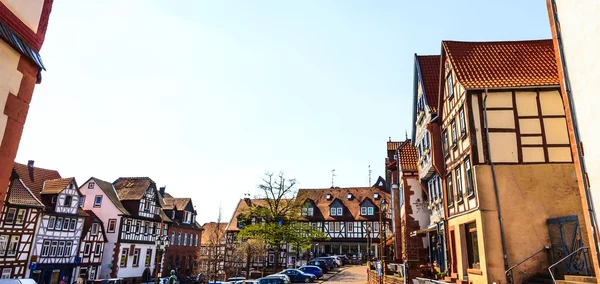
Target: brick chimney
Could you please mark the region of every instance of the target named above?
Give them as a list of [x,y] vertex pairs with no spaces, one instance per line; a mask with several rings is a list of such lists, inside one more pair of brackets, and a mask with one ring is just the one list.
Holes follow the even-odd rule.
[[161,187],[159,188],[159,192],[161,196],[161,197],[165,197],[165,194],[166,186]]
[[34,160],[29,160],[27,166],[28,164],[28,169],[29,177],[31,181],[34,181]]
[[252,203],[250,198],[249,197],[245,197],[244,200],[248,206],[251,206]]

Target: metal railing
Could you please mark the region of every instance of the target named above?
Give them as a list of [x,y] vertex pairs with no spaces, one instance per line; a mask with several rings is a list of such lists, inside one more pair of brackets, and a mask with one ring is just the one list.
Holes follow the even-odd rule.
[[520,262],[514,265],[505,271],[505,274],[507,278],[510,282],[508,283],[513,283],[514,281],[512,274],[512,270],[519,266],[520,265],[534,257],[544,251],[546,251],[550,250],[550,247],[549,246],[545,246],[545,247],[533,254],[526,258]]
[[[589,249],[589,247],[581,247],[576,250],[572,252],[558,261],[553,264],[549,266],[548,270],[552,279],[553,283],[556,283],[552,269],[553,268],[560,263],[579,252],[586,249]],[[585,255],[584,256],[585,258]]]

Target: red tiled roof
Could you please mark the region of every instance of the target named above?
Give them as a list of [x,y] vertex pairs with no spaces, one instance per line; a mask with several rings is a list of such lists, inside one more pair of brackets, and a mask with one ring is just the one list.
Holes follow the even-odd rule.
[[240,200],[233,215],[232,215],[231,219],[226,228],[227,231],[239,231],[237,220],[237,217],[242,213],[246,212],[249,208],[259,206],[268,206],[267,201],[268,200],[262,199],[249,199],[248,201],[244,199],[240,199]]
[[431,112],[437,113],[438,97],[438,88],[440,80],[440,60],[441,60],[439,55],[428,55],[426,56],[417,56],[420,71],[423,84],[423,89],[426,96],[426,100]]
[[44,182],[44,186],[42,190],[42,194],[58,194],[66,188],[74,179],[74,178],[70,177],[72,178],[61,178],[57,179],[47,180]]
[[128,200],[140,200],[145,193],[147,189],[153,181],[147,177],[122,177],[117,179],[113,184],[116,190],[121,201]]
[[61,178],[60,174],[55,170],[51,170],[37,167],[33,167],[33,179],[29,173],[29,169],[27,165],[22,164],[15,162],[14,165],[14,169],[27,188],[29,188],[35,197],[41,200],[41,192],[43,188],[44,183],[46,180],[57,179]]
[[411,139],[408,139],[399,149],[399,160],[400,167],[402,171],[418,171],[418,155],[416,147],[412,146]]
[[7,203],[10,204],[28,206],[43,208],[44,206],[41,201],[36,198],[34,194],[30,191],[20,179],[16,179],[11,182],[9,190],[7,194]]
[[166,209],[170,209],[183,210],[185,209],[189,202],[191,202],[191,198],[163,198],[164,203],[166,207],[163,208]]
[[560,85],[552,39],[547,40],[514,41],[494,42],[469,42],[443,41],[442,44],[452,64],[460,82],[466,89],[536,86]]
[[115,206],[118,209],[124,214],[126,215],[130,215],[130,213],[125,208],[121,202],[115,188],[114,187],[110,182],[105,181],[98,178],[92,177],[93,178],[89,178],[94,181],[99,188],[103,191],[106,197],[110,199],[110,200]]
[[[360,204],[368,198],[377,206],[381,200],[381,198],[385,198],[388,203],[390,202],[390,194],[384,191],[374,187],[354,187],[352,188],[335,188],[313,189],[299,189],[296,200],[303,203],[309,200],[313,202],[316,207],[314,211],[314,216],[309,218],[313,220],[370,220],[379,218],[373,215],[369,216],[364,216],[360,215]],[[344,212],[342,217],[329,216],[330,205],[337,199],[344,205]],[[380,198],[376,200],[374,197],[375,193],[379,194]],[[352,199],[348,200],[348,194],[352,194]],[[327,199],[327,194],[331,194],[331,198]]]
[[[224,222],[220,223],[213,222],[205,223],[202,227],[204,230],[201,236],[201,245],[218,244],[224,236],[225,230],[228,224],[228,223]],[[218,235],[218,240],[217,238]]]
[[387,149],[388,151],[395,150],[401,145],[402,145],[403,142],[398,142],[388,141],[387,144]]

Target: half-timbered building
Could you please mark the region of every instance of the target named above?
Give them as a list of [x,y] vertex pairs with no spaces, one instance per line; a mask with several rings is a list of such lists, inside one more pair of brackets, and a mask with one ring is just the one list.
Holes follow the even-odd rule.
[[165,216],[161,206],[160,195],[154,181],[147,177],[130,177],[126,178],[119,178],[112,183],[122,205],[130,215],[120,216],[120,226],[115,229],[119,232],[113,255],[112,267],[117,269],[112,270],[111,277],[124,278],[126,282],[146,282],[152,277],[154,269],[161,271],[164,263],[164,257],[160,257],[157,262],[156,257],[156,242],[157,236],[168,234],[168,223],[163,221],[171,222],[169,218]]
[[225,231],[228,225],[227,222],[218,223],[216,222],[209,222],[211,223],[206,223],[202,226],[203,230],[200,243],[200,254],[199,263],[200,273],[207,276],[207,280],[214,279],[221,279],[218,271],[224,271],[225,259]]
[[168,230],[170,245],[165,255],[166,263],[163,270],[163,275],[168,275],[170,270],[176,270],[180,273],[187,275],[197,274],[199,270],[200,242],[202,235],[203,228],[196,222],[197,213],[193,204],[191,198],[183,198],[165,197],[165,187],[160,187],[159,192],[161,195],[163,203],[163,212],[170,218],[172,222]]
[[431,265],[435,266],[441,271],[446,271],[447,247],[446,243],[444,195],[442,193],[442,181],[440,177],[444,176],[444,159],[442,151],[441,132],[438,117],[438,89],[440,74],[440,55],[431,55],[425,56],[415,55],[413,98],[413,114],[412,137],[413,145],[417,148],[418,158],[418,174],[422,185],[427,191],[427,207],[431,212],[429,219],[429,227],[425,230],[420,230],[414,233],[420,235],[426,235],[428,242],[428,260]]
[[0,218],[0,264],[1,278],[27,278],[26,270],[28,266],[34,238],[39,218],[44,207],[42,203],[23,182],[13,169],[13,177],[10,183]]
[[380,218],[385,224],[386,236],[391,236],[389,210],[380,216],[380,210],[382,202],[390,203],[390,193],[382,183],[383,187],[367,187],[311,189],[299,189],[296,200],[302,204],[301,215],[301,221],[310,224],[313,228],[323,231],[328,239],[324,241],[315,241],[311,253],[313,257],[328,254],[351,254],[364,257],[369,256],[373,257],[382,255],[378,246],[380,242],[381,225]]
[[[571,152],[554,48],[551,40],[501,42],[468,42],[442,41],[438,113],[442,129],[442,147],[445,167],[443,179],[448,221],[447,233],[450,250],[450,280],[466,280],[470,283],[506,283],[511,276],[519,283],[536,273],[543,272],[562,256],[588,245],[585,231],[579,230],[579,221],[584,218]],[[580,261],[568,271],[584,271],[586,261]],[[549,244],[553,246],[549,254],[539,253]],[[507,274],[510,266],[518,265]],[[585,253],[578,258],[585,260]],[[525,258],[529,261],[520,264]]]
[[84,210],[88,216],[85,218],[80,245],[78,249],[78,253],[81,260],[80,265],[76,274],[81,282],[85,283],[90,280],[100,279],[97,277],[101,274],[104,245],[107,241],[104,225],[101,219],[91,210]]
[[81,197],[75,178],[59,178],[45,181],[40,196],[45,208],[36,233],[31,266],[33,278],[40,283],[56,283],[62,280],[68,283],[74,281],[75,271],[81,260],[79,257],[78,252],[84,220],[87,215],[79,206],[79,201]]

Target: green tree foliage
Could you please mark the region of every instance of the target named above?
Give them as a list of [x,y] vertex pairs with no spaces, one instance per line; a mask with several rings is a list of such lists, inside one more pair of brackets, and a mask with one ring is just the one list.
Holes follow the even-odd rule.
[[[247,224],[240,231],[238,235],[238,240],[243,240],[256,239],[263,240],[274,252],[274,264],[276,271],[278,268],[281,245],[287,243],[297,247],[305,249],[310,247],[312,240],[319,239],[325,239],[326,235],[318,229],[314,229],[305,222],[300,222],[300,211],[302,204],[294,199],[296,191],[295,187],[296,183],[296,179],[285,179],[283,172],[276,175],[272,173],[265,173],[261,184],[257,186],[260,191],[259,197],[263,202],[257,206],[251,207],[239,217],[238,222],[242,221]],[[249,221],[254,221],[251,225]]]

